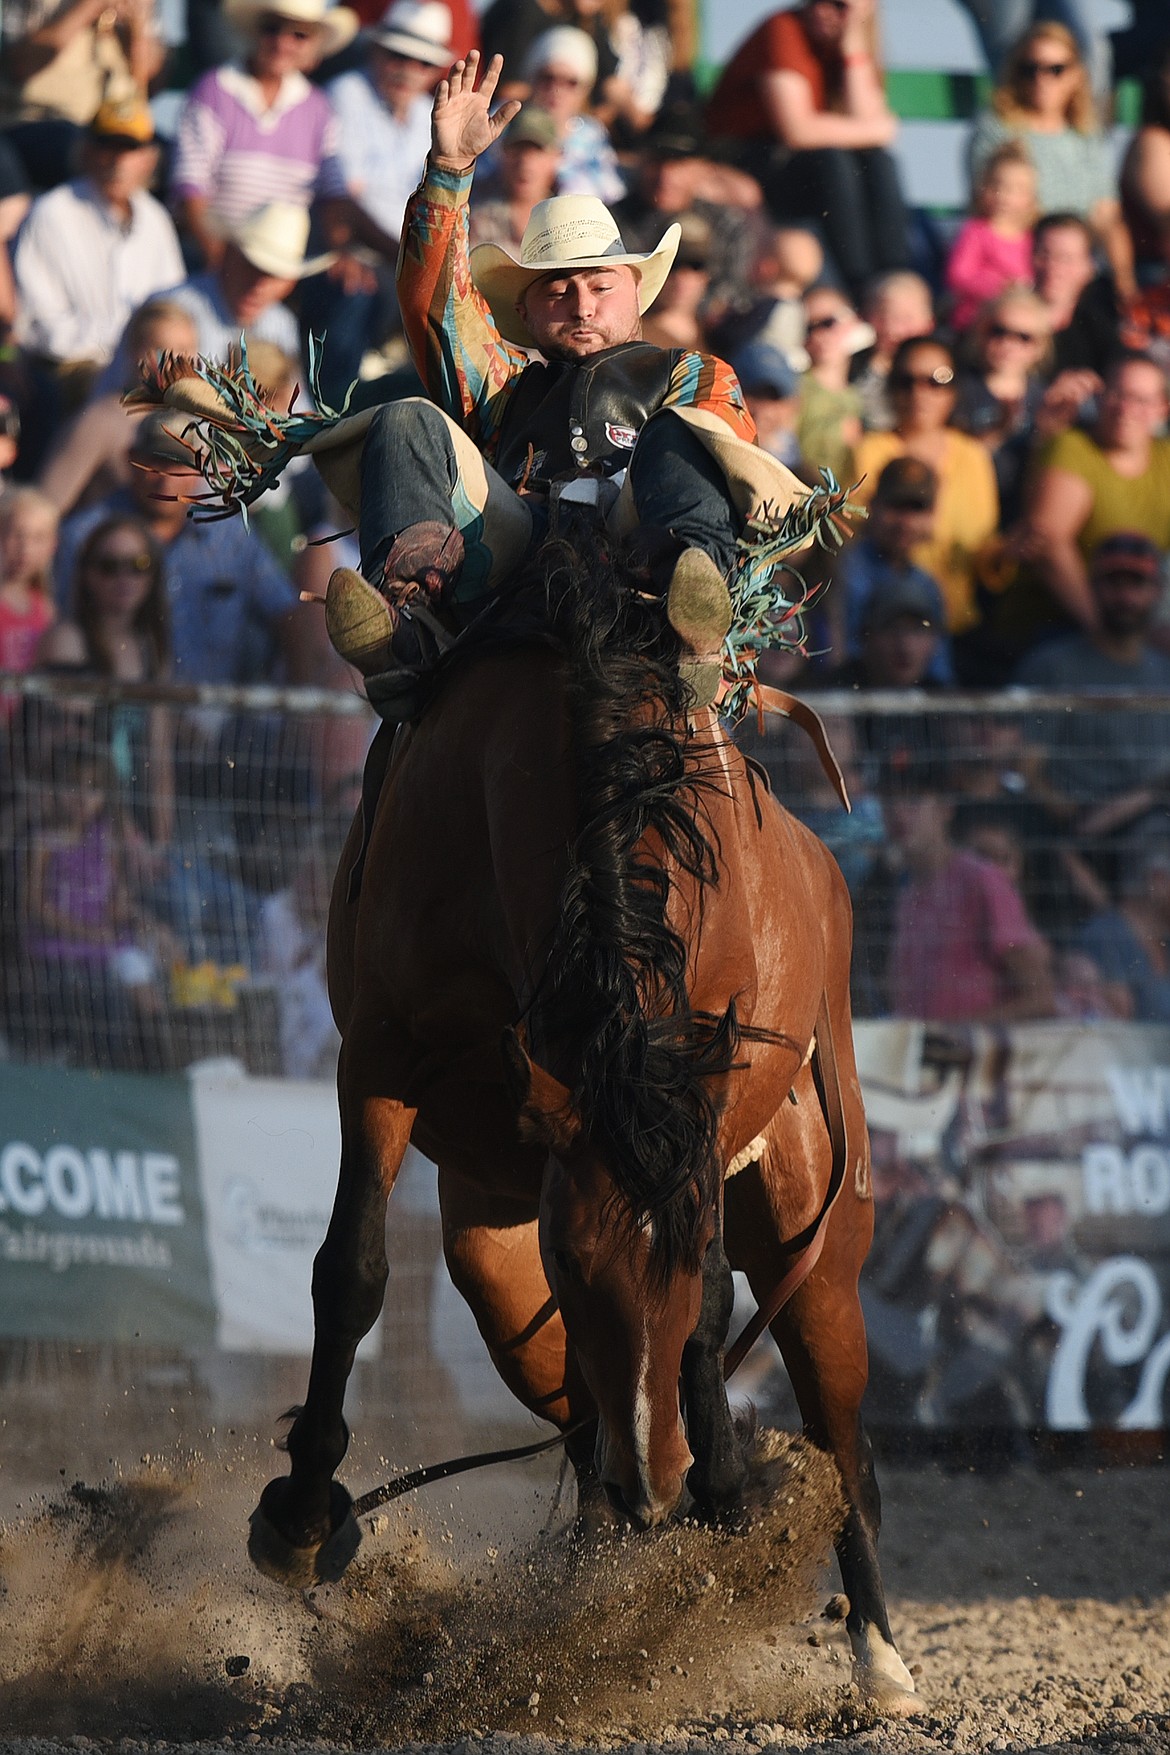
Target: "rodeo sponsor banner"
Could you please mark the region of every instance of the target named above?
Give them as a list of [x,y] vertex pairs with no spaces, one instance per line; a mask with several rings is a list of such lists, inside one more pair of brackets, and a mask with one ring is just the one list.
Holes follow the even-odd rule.
[[1013,1426],[1061,1431],[1162,1429],[1170,1422],[1170,1028],[1110,1023],[1036,1023],[991,1031],[883,1022],[857,1025],[857,1047],[873,1145],[876,1235],[862,1285],[871,1356],[870,1418],[875,1424],[954,1428]]
[[[330,1084],[249,1078],[235,1061],[206,1063],[177,1078],[0,1065],[0,1336],[141,1343],[192,1350],[208,1346],[249,1352],[307,1354],[312,1344],[311,1266],[328,1224],[340,1155],[336,1095]],[[364,1341],[361,1357],[377,1350],[379,1330]]]
[[141,1077],[0,1065],[0,1334],[84,1342],[126,1340],[194,1347],[214,1341],[215,1324],[197,1147],[187,1081],[180,1077]]
[[[193,1069],[191,1076],[193,1111],[198,1140],[219,1345],[225,1349],[272,1353],[308,1354],[312,1344],[311,1272],[313,1258],[327,1228],[338,1173],[340,1134],[335,1087],[329,1084],[248,1077],[236,1062],[215,1062]],[[359,1358],[377,1351],[377,1327],[359,1346]]]

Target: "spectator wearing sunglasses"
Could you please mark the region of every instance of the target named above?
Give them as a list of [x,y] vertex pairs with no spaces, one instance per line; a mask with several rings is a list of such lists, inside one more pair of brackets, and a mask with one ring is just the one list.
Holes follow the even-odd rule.
[[181,115],[171,181],[171,203],[181,229],[189,235],[210,267],[219,264],[227,230],[256,209],[275,201],[310,207],[315,200],[344,200],[348,186],[338,154],[337,123],[329,101],[306,77],[319,61],[343,48],[357,32],[357,16],[346,7],[326,8],[326,0],[281,0],[273,7],[256,0],[230,0],[224,11],[248,41],[243,65],[225,65],[205,74],[191,90]]
[[1068,424],[1064,404],[1058,400],[1051,410],[1045,406],[1045,369],[1052,348],[1048,312],[1042,300],[1025,285],[1010,286],[984,305],[969,334],[972,368],[960,373],[954,424],[982,442],[992,457],[999,491],[1002,525],[1011,526],[1021,514],[1024,476],[1037,434],[1048,438]]
[[990,155],[1011,139],[1024,143],[1036,167],[1038,204],[1041,212],[1070,211],[1087,221],[1108,259],[1119,293],[1128,297],[1134,289],[1132,242],[1122,217],[1111,149],[1096,111],[1089,76],[1072,30],[1052,20],[1035,23],[1020,39],[1006,63],[990,107],[977,122],[971,142],[972,174],[977,179]]
[[939,582],[944,598],[949,632],[964,633],[977,623],[976,572],[980,554],[999,524],[999,497],[991,458],[982,443],[950,425],[957,394],[955,362],[950,348],[935,336],[904,341],[894,356],[888,381],[895,423],[891,431],[865,433],[857,448],[854,466],[862,479],[855,496],[863,505],[871,499],[880,474],[893,457],[912,456],[929,465],[939,481],[932,535],[914,548],[912,559]]
[[812,220],[822,227],[828,250],[854,297],[878,274],[909,266],[906,215],[895,163],[888,150],[898,125],[886,102],[876,59],[873,0],[807,0],[794,10],[771,14],[740,46],[725,69],[707,108],[711,134],[732,144],[743,168],[759,178],[774,216],[783,223]]
[[627,185],[605,127],[586,111],[598,76],[598,50],[591,36],[574,26],[558,26],[543,33],[532,46],[525,64],[525,75],[534,102],[553,118],[558,130],[561,155],[558,188],[560,194],[593,195],[612,207],[625,196]]
[[823,468],[831,469],[842,484],[847,486],[854,480],[854,450],[861,436],[861,395],[849,381],[850,367],[855,354],[872,333],[863,327],[843,294],[830,286],[813,287],[805,296],[805,346],[811,364],[801,379],[797,431],[801,457],[814,473]]

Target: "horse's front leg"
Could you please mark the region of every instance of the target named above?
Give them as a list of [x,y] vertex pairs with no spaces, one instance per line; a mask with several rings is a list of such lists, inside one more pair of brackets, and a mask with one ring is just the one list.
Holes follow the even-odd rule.
[[704,1258],[702,1300],[698,1325],[683,1349],[681,1379],[688,1441],[694,1460],[686,1478],[688,1488],[701,1513],[718,1516],[739,1504],[747,1471],[743,1449],[733,1423],[724,1382],[723,1353],[734,1301],[732,1272],[724,1249],[721,1220]]
[[374,1324],[382,1308],[388,1271],[385,1241],[386,1204],[409,1142],[415,1111],[374,1091],[384,1079],[380,1056],[369,1047],[355,1048],[350,1037],[344,1043],[338,1071],[342,1145],[339,1181],[327,1234],[315,1259],[313,1275],[314,1343],[306,1400],[294,1417],[286,1442],[291,1472],[268,1483],[252,1521],[248,1553],[261,1571],[297,1589],[340,1574],[355,1552],[359,1538],[347,1492],[332,1478],[347,1449],[349,1436],[343,1413],[344,1395],[359,1343]]

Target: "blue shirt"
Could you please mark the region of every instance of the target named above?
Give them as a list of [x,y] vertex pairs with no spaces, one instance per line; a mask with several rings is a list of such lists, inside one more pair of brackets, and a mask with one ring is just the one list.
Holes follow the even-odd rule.
[[[273,680],[278,656],[277,625],[298,603],[295,587],[258,536],[245,529],[239,517],[213,522],[188,521],[164,552],[164,574],[171,612],[174,679],[181,682],[242,683]],[[122,490],[100,503],[77,513],[63,524],[56,558],[57,600],[67,614],[77,557],[86,536],[104,520],[115,515],[142,516],[130,491]]]
[[1155,970],[1144,947],[1125,915],[1119,911],[1107,911],[1096,916],[1081,930],[1079,945],[1096,963],[1106,982],[1127,984],[1134,998],[1134,1016],[1137,1021],[1170,1022],[1170,978]]
[[[873,596],[888,585],[910,581],[918,588],[937,599],[938,627],[946,626],[941,589],[932,576],[913,564],[901,565],[883,557],[864,534],[845,548],[834,571],[834,587],[845,594],[847,658],[856,658],[862,655],[862,633],[866,610]],[[948,686],[955,681],[949,640],[944,634],[941,638],[925,674],[932,683]]]
[[350,194],[390,237],[401,237],[406,202],[423,176],[431,135],[431,99],[420,95],[414,100],[403,122],[398,120],[382,99],[365,69],[339,75],[327,88],[339,125],[339,155]]

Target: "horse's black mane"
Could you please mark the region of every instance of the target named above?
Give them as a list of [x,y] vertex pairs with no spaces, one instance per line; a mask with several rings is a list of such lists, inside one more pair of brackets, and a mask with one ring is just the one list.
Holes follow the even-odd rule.
[[741,1034],[732,1005],[722,1018],[693,1013],[687,989],[687,944],[666,918],[672,870],[693,880],[699,896],[717,877],[716,853],[702,799],[719,765],[714,743],[687,728],[687,689],[678,672],[679,644],[659,600],[646,595],[619,551],[588,531],[571,540],[551,540],[468,642],[460,658],[534,639],[551,644],[565,656],[570,679],[579,826],[560,900],[559,923],[529,1020],[536,1049],[571,1086],[573,1108],[629,1206],[634,1224],[651,1223],[653,1270],[665,1279],[678,1266],[698,1267],[702,1219],[718,1187],[717,1110],[708,1084],[733,1066]]

